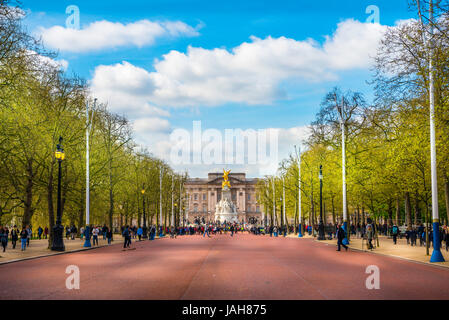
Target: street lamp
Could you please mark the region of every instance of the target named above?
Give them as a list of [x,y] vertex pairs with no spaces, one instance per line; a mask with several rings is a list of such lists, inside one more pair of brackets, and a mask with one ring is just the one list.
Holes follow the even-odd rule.
[[142,237],[143,239],[147,239],[148,238],[147,231],[146,219],[145,204],[145,193],[144,184],[143,187],[141,191],[142,195],[143,207],[143,220]]
[[[90,234],[90,226],[89,228],[90,222],[90,163],[89,136],[91,132],[92,128],[92,123],[93,119],[90,118],[89,113],[89,101],[87,101],[86,106],[86,227],[84,231],[85,236],[85,240],[84,247],[91,247]],[[95,112],[96,104],[97,99],[94,99],[93,110],[91,111]],[[93,113],[92,116],[93,118]]]
[[[424,44],[428,52],[429,62],[429,94],[430,136],[431,170],[431,184],[433,231],[433,250],[430,262],[443,262],[445,261],[440,249],[441,243],[439,228],[438,193],[437,174],[436,144],[435,121],[434,72],[434,53],[433,47],[434,25],[434,5],[432,0],[430,0],[429,7],[429,39],[428,39],[423,29],[423,35]],[[423,16],[422,18],[421,11],[419,15],[422,27],[424,30]],[[420,1],[418,1],[418,6],[420,6]],[[426,239],[426,247],[428,242]]]
[[[301,201],[301,151],[299,146],[298,149],[297,157],[298,165],[298,223],[298,237],[301,238],[302,236],[302,220]],[[295,145],[295,149],[296,151],[296,147]]]
[[345,148],[346,150],[345,135],[345,124],[343,112],[344,102],[344,97],[342,97],[342,104],[340,107],[338,104],[337,97],[335,94],[335,101],[338,112],[340,116],[340,123],[342,134],[342,181],[343,203],[343,228],[345,232],[345,237],[341,242],[346,245],[350,243],[348,239],[349,236],[347,218],[347,203],[346,180],[346,153]]
[[172,216],[172,224],[175,228],[177,224],[177,220],[179,219],[175,219],[177,207],[177,203],[174,203],[174,212]]
[[320,214],[319,231],[318,240],[325,240],[324,230],[323,217],[323,212],[322,193],[322,187],[323,185],[322,181],[323,177],[322,172],[322,165],[320,165],[319,179],[320,181]]
[[62,220],[61,201],[61,183],[62,175],[61,166],[62,162],[65,158],[64,150],[61,145],[63,139],[61,136],[59,139],[59,144],[57,144],[57,149],[55,153],[55,157],[58,161],[58,179],[57,202],[57,215],[56,224],[53,228],[52,246],[51,249],[53,251],[65,251],[65,248],[63,240],[63,227],[61,224]]

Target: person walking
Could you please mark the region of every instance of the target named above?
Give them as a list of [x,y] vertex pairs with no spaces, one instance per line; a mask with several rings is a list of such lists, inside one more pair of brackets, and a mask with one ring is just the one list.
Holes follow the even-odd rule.
[[107,228],[106,235],[108,244],[110,245],[112,240],[113,235],[112,228]]
[[15,249],[19,234],[19,230],[18,230],[16,225],[14,225],[13,229],[11,231],[11,237],[12,249]]
[[233,237],[235,228],[234,229],[234,225],[231,225],[230,229],[231,233],[231,237]]
[[93,245],[97,244],[96,245],[98,246],[98,236],[100,231],[99,231],[98,227],[94,227],[92,231],[93,241]]
[[47,239],[49,231],[47,225],[44,230],[44,238]]
[[124,249],[129,248],[131,243],[131,231],[129,227],[130,226],[126,226],[124,230],[122,235],[124,238]]
[[39,240],[41,240],[42,232],[43,234],[43,230],[39,225],[38,230],[38,236]]
[[137,230],[138,241],[141,241],[141,236],[142,238],[143,231],[142,227],[139,227]]
[[101,231],[103,236],[103,240],[106,240],[107,236],[106,238],[106,232],[107,234],[108,227],[104,224]]
[[80,239],[83,240],[84,234],[84,227],[80,227]]
[[374,235],[374,233],[373,228],[371,224],[368,224],[367,227],[367,232],[366,230],[368,244],[368,248],[369,250],[373,250],[374,248],[372,242]]
[[399,233],[399,229],[397,225],[395,223],[392,228],[392,231],[393,241],[396,246],[397,243],[397,237]]
[[6,228],[3,228],[1,225],[0,228],[0,242],[3,248],[3,252],[7,251],[6,250],[8,237],[6,230]]
[[20,232],[21,244],[21,250],[24,251],[26,250],[28,237],[28,232],[26,228],[27,227],[23,227],[21,233]]
[[27,239],[27,246],[30,246],[30,242],[32,235],[32,230],[30,226],[27,226],[27,230],[26,228],[28,234]]
[[410,243],[412,247],[415,246],[416,246],[417,236],[417,232],[415,228],[412,228],[410,232]]
[[338,228],[336,233],[337,241],[337,251],[341,251],[341,246],[343,246],[347,252],[348,249],[348,245],[347,247],[344,243],[343,245],[343,240],[345,237],[345,232],[340,223],[338,226]]

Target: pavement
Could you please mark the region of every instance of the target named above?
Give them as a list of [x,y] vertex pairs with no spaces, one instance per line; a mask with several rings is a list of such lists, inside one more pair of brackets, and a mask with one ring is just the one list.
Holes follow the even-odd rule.
[[[368,250],[367,245],[367,241],[353,236],[350,239],[350,243],[349,247],[353,249],[363,250],[363,251],[395,257],[409,260],[422,263],[426,263],[443,267],[449,268],[449,252],[445,250],[445,245],[440,249],[446,262],[438,263],[430,263],[430,258],[433,251],[433,247],[429,247],[429,255],[426,255],[426,246],[419,246],[419,241],[417,241],[417,246],[409,246],[405,238],[401,239],[398,238],[396,246],[393,242],[393,239],[385,236],[379,236],[379,244],[377,247],[377,243],[374,239],[372,243],[376,247],[372,250]],[[335,245],[337,245],[337,241],[335,240],[328,240],[322,242]]]
[[[27,247],[25,251],[21,251],[21,244],[20,239],[17,242],[15,249],[12,249],[12,244],[10,240],[8,241],[8,245],[5,252],[0,251],[0,264],[13,262],[22,260],[35,258],[45,256],[61,254],[59,252],[51,251],[48,247],[48,239],[44,239],[38,240],[39,239],[30,240],[30,246]],[[72,240],[64,238],[65,252],[72,252],[82,250],[87,250],[90,248],[85,248],[83,247],[85,240],[81,240],[80,238],[76,238]],[[99,236],[99,243],[98,247],[101,247],[107,245],[107,240],[103,240],[103,236]],[[122,238],[121,235],[117,234],[113,236],[118,242],[122,242]],[[92,248],[96,247],[98,246],[92,246]]]
[[[400,259],[353,250],[337,252],[334,245],[322,243],[306,238],[300,240],[288,237],[273,238],[240,233],[232,237],[228,235],[217,235],[210,238],[199,236],[183,236],[176,239],[164,238],[155,241],[133,242],[133,250],[123,250],[121,243],[96,249],[0,265],[2,284],[0,288],[0,299],[40,299],[95,300],[99,299],[212,300],[231,300],[363,299],[407,299],[449,299],[449,270],[436,266],[416,263]],[[80,289],[66,289],[66,267],[76,265],[80,271]],[[380,289],[367,289],[366,282],[370,274],[366,274],[367,266],[376,265],[380,272]]]

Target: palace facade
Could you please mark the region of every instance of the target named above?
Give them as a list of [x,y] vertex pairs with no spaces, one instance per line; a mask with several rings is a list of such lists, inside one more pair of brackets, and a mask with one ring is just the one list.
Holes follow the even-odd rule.
[[[185,185],[188,204],[186,211],[188,215],[186,217],[190,223],[199,222],[211,222],[215,221],[215,212],[217,203],[222,199],[222,189],[223,173],[209,173],[207,178],[198,178],[188,179]],[[246,178],[246,173],[229,173],[229,179],[231,186],[231,199],[237,209],[238,217],[239,222],[254,224],[260,223],[262,220],[263,205],[258,203],[258,199],[256,191],[257,178]]]

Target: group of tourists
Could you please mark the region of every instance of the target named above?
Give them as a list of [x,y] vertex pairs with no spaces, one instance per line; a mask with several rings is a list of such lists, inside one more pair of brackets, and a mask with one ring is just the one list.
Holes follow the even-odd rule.
[[30,240],[32,236],[32,230],[30,226],[23,226],[20,232],[16,225],[9,230],[8,227],[0,225],[0,242],[4,253],[8,245],[9,240],[11,240],[12,249],[15,249],[19,237],[21,241],[21,251],[25,251],[30,244]]

